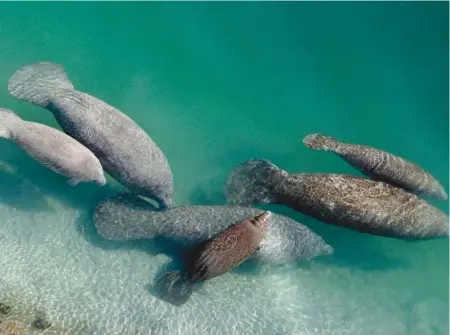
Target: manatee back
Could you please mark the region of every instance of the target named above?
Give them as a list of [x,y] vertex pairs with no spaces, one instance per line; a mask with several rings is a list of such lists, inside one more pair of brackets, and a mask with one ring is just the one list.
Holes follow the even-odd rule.
[[225,273],[243,262],[254,253],[259,246],[264,236],[264,231],[259,229],[255,229],[249,219],[245,219],[244,221],[233,225],[213,238],[202,246],[195,259],[188,266],[188,273],[189,277],[192,281],[205,280],[213,278]]
[[445,201],[448,197],[443,187],[431,174],[412,162],[388,152],[368,146],[344,143],[339,143],[335,150],[336,153],[364,174],[373,179],[373,180],[382,181],[404,189],[415,194],[431,196]]
[[370,233],[386,236],[408,238],[425,238],[445,236],[445,223],[447,216],[429,203],[402,189],[386,183],[349,175],[333,174],[303,174],[291,176],[285,186],[286,192],[285,199],[291,207],[325,222],[357,230],[361,232]]
[[151,197],[157,200],[171,201],[173,189],[173,178],[170,166],[167,159],[161,149],[139,125],[128,116],[116,108],[97,98],[86,93],[73,90],[54,99],[50,107],[62,129],[94,152],[101,162],[106,172],[119,182],[137,194]]

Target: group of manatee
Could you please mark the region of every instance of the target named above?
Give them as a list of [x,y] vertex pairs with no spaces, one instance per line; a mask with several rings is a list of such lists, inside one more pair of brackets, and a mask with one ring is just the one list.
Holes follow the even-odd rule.
[[[61,65],[48,62],[41,62],[21,67],[9,78],[8,91],[12,96],[50,110],[63,131],[41,124],[23,120],[10,110],[0,108],[0,136],[11,140],[33,158],[55,172],[70,178],[69,183],[74,186],[81,182],[94,182],[101,186],[106,184],[104,171],[128,189],[131,193],[105,198],[97,205],[94,215],[94,222],[99,235],[109,240],[124,240],[164,238],[181,246],[184,269],[166,273],[160,282],[166,290],[177,291],[179,305],[188,299],[194,284],[221,275],[249,259],[278,264],[332,254],[334,250],[321,237],[305,226],[287,217],[252,207],[257,204],[274,204],[285,205],[324,222],[376,235],[407,239],[425,239],[448,236],[448,216],[418,196],[428,196],[443,200],[448,198],[444,189],[432,175],[409,161],[373,147],[344,143],[323,134],[310,134],[302,142],[309,148],[334,152],[370,178],[364,178],[345,174],[317,173],[290,174],[265,159],[251,159],[236,166],[230,173],[224,187],[228,205],[205,206],[201,205],[173,207],[173,177],[168,161],[160,148],[132,119],[120,111],[95,97],[75,89]],[[157,208],[141,197],[146,197],[159,203]]]

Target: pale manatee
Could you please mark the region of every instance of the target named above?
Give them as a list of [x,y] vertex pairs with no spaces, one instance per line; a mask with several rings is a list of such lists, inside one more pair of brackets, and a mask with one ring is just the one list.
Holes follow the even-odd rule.
[[400,157],[379,149],[373,147],[342,142],[332,137],[317,133],[308,135],[303,139],[303,143],[308,147],[317,150],[331,151],[339,156],[366,175],[375,180],[383,181],[404,189],[415,194],[428,196],[443,200],[447,200],[448,196],[441,184],[429,173],[415,164]]
[[[183,247],[188,247],[211,238],[228,227],[231,223],[241,221],[248,217],[255,216],[262,213],[260,209],[248,207],[213,205],[215,206],[192,206],[178,207],[162,211],[158,211],[146,201],[129,193],[103,199],[97,206],[93,218],[98,234],[105,239],[119,241],[141,239],[152,239],[159,236],[164,237]],[[320,256],[330,255],[334,253],[334,249],[324,241],[321,237],[305,226],[285,216],[272,213],[266,234],[260,247],[251,258],[264,263],[278,264],[279,265],[298,260],[308,260]]]
[[106,184],[106,181],[102,167],[98,159],[90,150],[74,139],[61,131],[43,124],[23,120],[17,115],[9,109],[0,108],[0,137],[8,139],[14,143],[27,153],[32,158],[46,167],[57,173],[70,178],[68,182],[70,185],[74,186],[81,182],[94,182],[102,186]]
[[264,212],[253,217],[250,217],[236,223],[229,223],[229,227],[215,236],[207,240],[200,242],[191,248],[185,250],[183,260],[183,269],[165,273],[159,281],[159,291],[163,293],[167,300],[176,305],[181,305],[187,301],[195,288],[195,285],[203,281],[211,279],[227,272],[241,264],[253,254],[259,247],[264,237],[271,214],[270,212]]
[[384,236],[409,239],[424,239],[448,236],[449,232],[448,216],[437,208],[413,194],[384,182],[342,174],[308,173],[290,174],[276,166],[268,160],[252,159],[238,165],[231,171],[225,184],[225,194],[229,203],[239,205],[245,205],[269,203],[286,205],[294,209],[324,222],[356,230],[363,233],[369,233]]
[[153,140],[129,117],[114,107],[93,96],[75,89],[61,65],[48,62],[41,62],[25,66],[16,71],[8,81],[8,91],[15,97],[43,107],[52,112],[55,118],[65,132],[90,149],[99,159],[105,171],[115,179],[134,193],[148,197],[158,202],[161,208],[171,207],[173,192],[173,179],[171,170],[165,155]]

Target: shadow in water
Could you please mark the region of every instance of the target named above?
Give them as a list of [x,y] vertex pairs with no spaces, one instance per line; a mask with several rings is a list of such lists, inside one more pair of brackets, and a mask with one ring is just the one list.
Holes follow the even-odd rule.
[[262,271],[261,263],[260,261],[254,258],[250,258],[241,264],[237,267],[231,270],[231,272],[237,274],[242,275],[246,275],[257,276],[261,275],[261,269]]
[[50,205],[45,195],[34,185],[25,179],[20,177],[12,171],[4,169],[2,165],[0,169],[0,202],[10,207],[19,209],[23,211],[34,212],[45,211],[47,212],[55,210]]
[[161,300],[178,307],[184,305],[190,298],[193,292],[197,291],[203,284],[199,283],[194,284],[189,282],[183,271],[183,266],[178,258],[172,260],[164,266],[159,269],[152,283],[147,284],[145,287],[149,294]]
[[265,264],[255,258],[251,258],[246,261],[237,267],[231,270],[231,272],[239,275],[252,276],[258,277],[266,273],[263,269],[267,270],[267,266],[266,268],[265,265],[269,265],[270,272],[281,272],[285,273],[291,270],[296,269],[302,269],[306,270],[311,268],[312,263],[307,260],[299,260],[291,262],[284,264]]

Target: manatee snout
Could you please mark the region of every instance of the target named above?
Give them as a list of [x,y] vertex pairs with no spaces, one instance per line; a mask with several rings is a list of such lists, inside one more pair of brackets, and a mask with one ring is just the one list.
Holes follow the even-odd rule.
[[160,210],[166,210],[171,208],[172,206],[172,195],[167,192],[165,192],[165,190],[158,189],[160,190],[156,189],[154,191],[150,192],[145,192],[144,196],[145,196],[153,200],[157,203]]
[[304,137],[302,142],[308,147],[311,148],[317,148],[316,140],[318,135],[319,134],[311,134]]
[[104,175],[103,174],[96,179],[94,181],[97,185],[102,186],[106,185],[106,179]]
[[306,147],[317,150],[328,150],[332,149],[335,141],[329,136],[319,133],[313,133],[315,134],[310,134],[304,137],[303,142]]
[[157,200],[160,209],[165,210],[170,209],[172,206],[172,201],[171,197],[166,196]]

